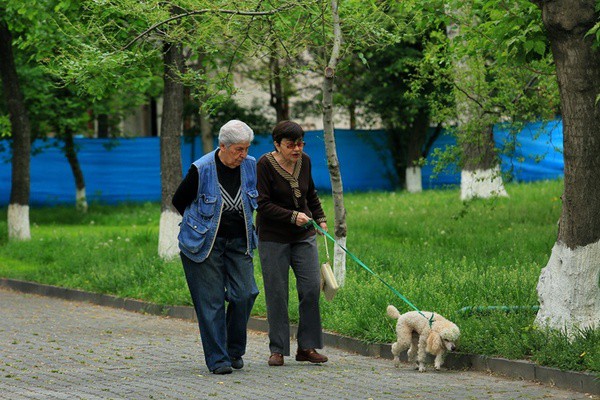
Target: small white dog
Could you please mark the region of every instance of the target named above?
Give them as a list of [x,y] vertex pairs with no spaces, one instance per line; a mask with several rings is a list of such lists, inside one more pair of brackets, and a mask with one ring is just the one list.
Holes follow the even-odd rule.
[[401,315],[393,305],[388,305],[387,310],[387,315],[392,318],[398,320],[396,325],[397,341],[392,344],[392,352],[394,356],[394,366],[399,367],[399,355],[404,351],[408,349],[407,353],[409,362],[414,362],[416,357],[418,370],[421,372],[426,372],[425,364],[426,352],[435,356],[434,366],[436,370],[440,370],[445,356],[448,351],[454,351],[460,335],[460,330],[455,324],[436,313],[433,313],[433,322],[431,328],[429,322],[432,312],[424,311],[420,312],[426,316],[425,317],[415,310]]

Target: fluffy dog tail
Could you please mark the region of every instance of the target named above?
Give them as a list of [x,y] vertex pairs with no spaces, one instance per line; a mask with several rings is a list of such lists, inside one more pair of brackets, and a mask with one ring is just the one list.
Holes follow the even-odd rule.
[[392,318],[394,319],[398,319],[400,316],[401,315],[397,309],[397,308],[392,305],[388,305],[387,310],[387,315]]

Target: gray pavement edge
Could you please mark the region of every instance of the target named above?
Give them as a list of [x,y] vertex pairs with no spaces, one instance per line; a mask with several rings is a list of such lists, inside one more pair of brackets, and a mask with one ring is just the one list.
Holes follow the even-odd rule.
[[[566,371],[537,365],[528,361],[513,360],[461,353],[449,353],[444,366],[449,369],[462,370],[483,371],[508,377],[537,382],[559,388],[594,394],[600,394],[600,378],[593,374],[573,371]],[[195,313],[192,307],[186,306],[164,306],[133,299],[124,299],[111,295],[94,293],[25,281],[4,278],[0,278],[0,287],[20,292],[60,298],[66,300],[87,302],[102,306],[117,308],[135,312],[189,320],[196,320]],[[329,332],[324,332],[324,341],[325,345],[367,356],[392,359],[391,344],[367,343],[357,339]],[[266,333],[268,329],[267,320],[253,317],[249,321],[248,329]],[[291,330],[291,334],[295,336],[296,330],[295,325]]]

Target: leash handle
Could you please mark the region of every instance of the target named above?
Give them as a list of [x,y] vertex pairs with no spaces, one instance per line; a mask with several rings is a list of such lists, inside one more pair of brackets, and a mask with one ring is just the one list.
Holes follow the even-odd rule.
[[327,238],[324,234],[323,236],[325,247],[327,260],[329,263],[330,259],[328,248]]

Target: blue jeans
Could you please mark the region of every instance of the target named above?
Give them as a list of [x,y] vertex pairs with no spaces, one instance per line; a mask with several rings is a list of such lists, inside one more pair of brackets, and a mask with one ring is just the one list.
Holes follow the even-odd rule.
[[[223,366],[231,366],[231,358],[238,358],[245,354],[247,338],[247,323],[255,300],[259,292],[254,277],[254,271],[252,259],[246,252],[246,238],[229,239],[217,237],[213,247],[207,259],[201,263],[197,263],[180,253],[188,285],[197,316],[204,353],[206,363],[210,371]],[[225,302],[229,303],[226,308]]]

